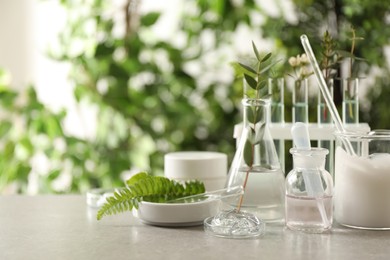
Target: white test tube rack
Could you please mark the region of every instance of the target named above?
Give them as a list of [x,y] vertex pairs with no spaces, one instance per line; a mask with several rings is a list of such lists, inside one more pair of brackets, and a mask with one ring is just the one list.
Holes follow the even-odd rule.
[[[311,141],[328,141],[333,142],[334,146],[335,139],[334,132],[336,132],[336,128],[333,124],[325,125],[326,124],[320,125],[316,123],[309,123],[308,128]],[[273,140],[279,140],[283,142],[290,140],[292,140],[291,132],[291,128],[294,123],[269,123],[270,129]],[[366,132],[366,133],[370,131],[370,126],[366,123],[355,124],[345,125],[345,128],[349,131]],[[237,145],[242,131],[242,123],[235,125],[234,130],[233,136],[236,140]],[[291,154],[285,154],[285,152],[282,148],[278,155],[281,163],[282,170],[285,172],[285,158]],[[330,151],[329,156],[330,163],[330,167],[328,170],[333,176],[334,170],[334,152]]]

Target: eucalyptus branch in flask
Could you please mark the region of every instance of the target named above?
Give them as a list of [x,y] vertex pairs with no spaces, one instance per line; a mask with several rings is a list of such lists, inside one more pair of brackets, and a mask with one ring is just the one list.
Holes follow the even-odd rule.
[[[260,54],[254,42],[252,42],[252,46],[256,61],[254,65],[249,65],[238,62],[239,67],[241,68],[244,80],[254,94],[254,97],[250,95],[249,91],[243,95],[254,100],[261,99],[269,99],[271,95],[268,95],[267,85],[268,81],[268,73],[278,61],[273,61],[271,58],[273,53],[268,53],[263,56]],[[244,180],[242,185],[245,191],[247,185],[250,172],[253,170],[255,160],[254,156],[256,151],[255,150],[256,145],[260,145],[260,143],[263,138],[265,126],[263,106],[253,105],[255,106],[244,107],[244,121],[248,121],[246,123],[248,130],[248,135],[244,145],[243,158],[246,165],[246,171]],[[240,197],[237,207],[237,211],[238,213],[241,209],[244,197],[244,193]]]

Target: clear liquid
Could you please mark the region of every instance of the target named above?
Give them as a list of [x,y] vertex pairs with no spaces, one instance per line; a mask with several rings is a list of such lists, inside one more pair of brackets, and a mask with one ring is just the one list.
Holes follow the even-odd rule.
[[308,121],[308,104],[306,103],[301,102],[299,103],[295,103],[293,106],[293,122],[302,122],[307,123]]
[[272,103],[271,106],[271,122],[277,123],[281,123],[284,122],[284,104],[278,103]]
[[[241,210],[251,212],[266,222],[282,222],[284,219],[284,200],[285,180],[283,172],[279,169],[277,170],[273,170],[261,169],[263,170],[249,172],[249,175],[241,207]],[[243,182],[247,173],[246,171],[240,171],[237,176],[239,180]]]
[[328,124],[332,123],[332,120],[330,112],[326,105],[323,103],[319,104],[318,103],[317,112],[317,119],[319,124]]
[[[320,233],[330,229],[332,224],[333,213],[332,198],[331,196],[326,196],[317,199],[313,198],[303,197],[299,197],[288,195],[286,195],[286,225],[289,229],[302,231],[314,233]],[[328,221],[328,225],[325,225],[321,216],[319,209],[317,200],[321,200],[323,203]]]
[[343,123],[358,123],[359,121],[358,113],[359,111],[359,105],[357,101],[355,100],[344,100],[342,104],[342,108],[343,114],[342,112],[343,119]]

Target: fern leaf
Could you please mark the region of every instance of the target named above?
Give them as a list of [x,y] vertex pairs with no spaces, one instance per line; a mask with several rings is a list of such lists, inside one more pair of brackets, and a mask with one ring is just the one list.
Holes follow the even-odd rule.
[[165,202],[168,200],[198,194],[205,192],[204,184],[198,181],[190,181],[182,184],[164,177],[158,176],[152,176],[144,172],[142,172],[135,175],[126,182],[128,186],[121,190],[114,193],[114,196],[108,198],[105,204],[100,209],[97,214],[97,219],[99,220],[105,216],[112,215],[132,210],[133,208],[138,209],[139,202],[143,201],[160,202]]
[[140,180],[143,179],[149,178],[151,176],[148,173],[144,172],[140,172],[136,174],[126,181],[126,183],[129,187],[130,186],[134,184]]

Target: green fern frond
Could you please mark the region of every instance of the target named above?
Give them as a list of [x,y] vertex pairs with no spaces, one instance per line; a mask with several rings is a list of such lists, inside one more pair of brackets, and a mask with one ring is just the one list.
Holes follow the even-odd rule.
[[188,196],[203,193],[205,192],[204,184],[198,181],[190,181],[183,184],[177,182],[161,176],[152,176],[144,172],[141,172],[126,181],[127,187],[114,193],[114,196],[108,198],[105,204],[100,209],[97,214],[97,219],[99,220],[105,216],[116,214],[126,211],[130,211],[134,208],[138,209],[138,205],[140,201],[159,202],[165,202],[169,200]]

